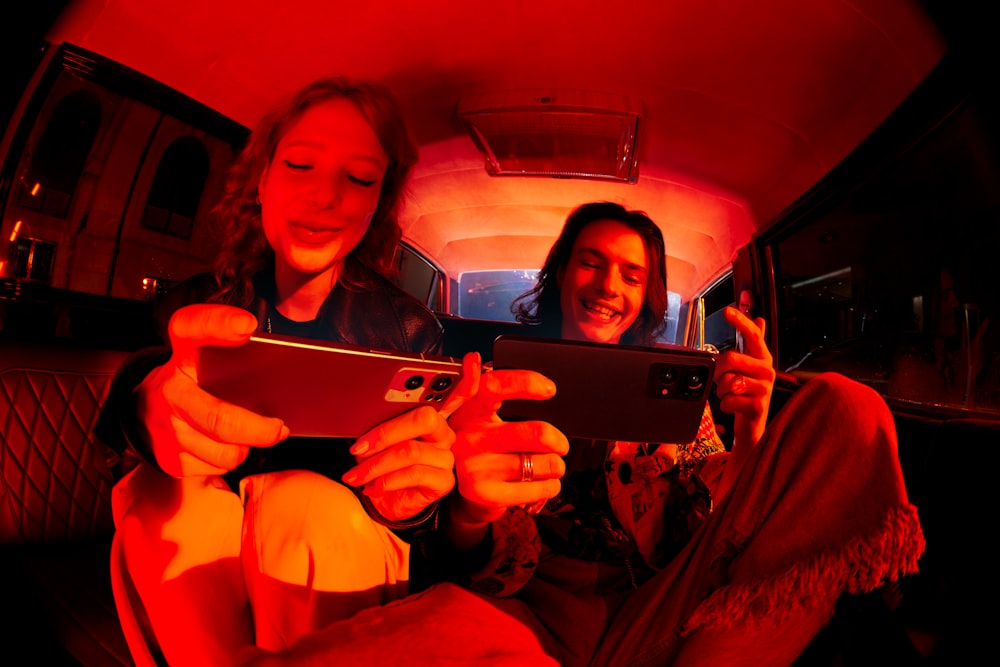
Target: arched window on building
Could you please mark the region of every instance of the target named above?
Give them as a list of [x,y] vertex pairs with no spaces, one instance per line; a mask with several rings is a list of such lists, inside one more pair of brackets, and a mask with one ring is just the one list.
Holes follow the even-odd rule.
[[210,163],[208,153],[201,141],[193,137],[184,137],[173,142],[163,154],[157,169],[142,218],[143,227],[186,239],[190,238],[198,207],[209,171]]
[[26,237],[16,239],[11,245],[9,253],[9,260],[11,264],[9,275],[18,278],[47,283],[51,281],[56,245],[47,241]]
[[99,98],[92,90],[78,90],[66,96],[55,109],[37,146],[18,188],[17,205],[56,217],[66,218],[81,175],[94,142],[101,122],[101,108]]

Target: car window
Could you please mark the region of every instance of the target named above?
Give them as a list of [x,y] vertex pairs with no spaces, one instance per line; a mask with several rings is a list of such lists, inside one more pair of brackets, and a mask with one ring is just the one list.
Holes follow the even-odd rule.
[[453,313],[463,317],[503,321],[516,321],[510,307],[514,300],[534,286],[538,273],[538,268],[530,269],[493,270],[467,271],[460,275],[457,282],[456,299],[452,309]]
[[150,303],[173,284],[210,267],[218,243],[209,217],[224,188],[225,176],[246,136],[245,128],[131,71],[90,53],[67,46],[50,53],[49,65],[26,103],[22,121],[10,135],[0,185],[0,280],[2,284],[0,326],[3,333],[78,338],[87,321],[108,332],[136,330],[137,315],[150,309],[135,306]]
[[729,271],[712,285],[703,295],[705,318],[704,342],[713,345],[717,349],[721,351],[733,348],[735,344],[735,328],[725,320],[722,313],[725,307],[734,305],[735,299],[732,271]]
[[441,311],[443,307],[442,298],[444,276],[443,272],[438,269],[426,258],[404,242],[400,242],[396,248],[394,259],[396,271],[395,281],[397,285],[424,303],[433,310]]
[[4,164],[2,230],[8,249],[0,259],[0,274],[9,279],[35,282],[70,291],[140,300],[153,297],[155,290],[207,267],[216,247],[207,219],[222,190],[226,174],[246,133],[244,128],[97,56],[65,47],[56,54],[29,103]]
[[995,120],[980,101],[970,97],[910,148],[846,198],[778,238],[771,246],[779,328],[776,367],[804,378],[825,371],[839,371],[873,387],[889,399],[973,411],[1000,412],[1000,315],[998,311],[996,251],[1000,244],[1000,167]]

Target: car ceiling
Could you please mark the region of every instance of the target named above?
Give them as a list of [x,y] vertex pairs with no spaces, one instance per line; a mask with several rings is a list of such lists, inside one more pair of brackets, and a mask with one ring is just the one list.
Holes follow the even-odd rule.
[[[81,0],[70,2],[48,37],[95,51],[160,81],[250,127],[273,100],[317,76],[336,72],[386,81],[398,97],[422,152],[402,217],[405,240],[434,259],[453,278],[466,269],[538,268],[570,209],[585,201],[610,200],[645,211],[662,227],[667,241],[669,286],[687,299],[727,269],[737,250],[836,165],[901,103],[942,57],[946,42],[918,3],[905,0],[573,0],[453,0],[334,2],[327,0]],[[483,158],[457,116],[458,103],[469,96],[524,89],[589,91],[626,96],[642,103],[638,183],[487,175]]]

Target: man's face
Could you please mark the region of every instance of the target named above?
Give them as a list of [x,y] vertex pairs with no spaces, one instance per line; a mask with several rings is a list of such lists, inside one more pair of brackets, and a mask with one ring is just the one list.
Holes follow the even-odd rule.
[[559,273],[558,278],[562,316],[562,336],[567,339],[611,343],[618,343],[626,330],[635,322],[643,305],[648,278],[648,260],[645,245],[640,234],[623,223],[611,220],[600,220],[589,224],[575,241],[568,263]]

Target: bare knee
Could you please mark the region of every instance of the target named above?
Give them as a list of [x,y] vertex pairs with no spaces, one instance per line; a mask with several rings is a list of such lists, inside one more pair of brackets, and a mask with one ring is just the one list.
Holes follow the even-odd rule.
[[878,393],[868,386],[837,372],[825,372],[815,376],[803,385],[802,391],[820,392],[824,395],[828,395],[834,398],[842,398],[852,400],[856,399],[867,401],[873,398],[881,399]]
[[836,419],[839,425],[845,420],[853,420],[871,427],[884,427],[892,424],[892,415],[882,396],[872,388],[836,372],[825,372],[810,379],[796,394],[801,394],[801,399],[808,401],[826,413],[829,418]]
[[322,529],[326,531],[345,521],[356,521],[360,517],[368,518],[354,492],[344,485],[317,473],[303,470],[292,470],[253,476],[245,481],[244,493],[247,510],[256,512],[259,518],[273,525],[269,529],[279,531],[285,526],[294,526],[296,531]]
[[343,549],[352,542],[365,541],[372,529],[372,523],[354,493],[345,486],[317,473],[295,470],[255,476],[246,480],[244,490],[248,536],[254,541],[256,551],[268,561],[306,558],[316,548],[334,548],[339,543]]
[[144,463],[114,487],[112,502],[116,527],[129,568],[138,586],[160,585],[164,580],[180,577],[183,573],[228,557],[236,560],[239,554],[242,507],[238,498],[220,477],[173,478]]

